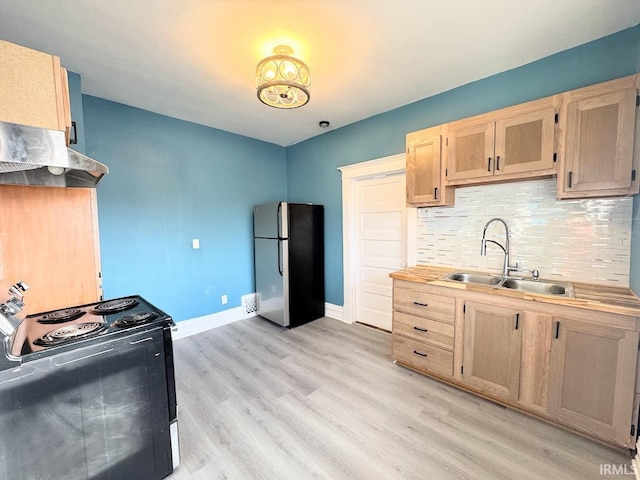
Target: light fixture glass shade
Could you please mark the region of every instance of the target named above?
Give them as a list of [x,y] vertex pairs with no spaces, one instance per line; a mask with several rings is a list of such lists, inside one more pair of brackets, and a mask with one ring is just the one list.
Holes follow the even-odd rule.
[[292,56],[292,49],[287,46],[280,45],[274,48],[274,55],[265,58],[257,64],[256,75],[257,97],[266,105],[277,108],[288,109],[300,107],[308,103],[310,96],[309,90],[310,84],[310,75],[309,70],[305,63]]

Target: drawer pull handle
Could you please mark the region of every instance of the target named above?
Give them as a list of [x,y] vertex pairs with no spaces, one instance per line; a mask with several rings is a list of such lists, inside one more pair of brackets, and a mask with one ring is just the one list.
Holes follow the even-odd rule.
[[427,355],[428,354],[419,352],[416,350],[414,350],[413,353],[420,356],[425,357],[427,357]]
[[414,301],[413,303],[416,305],[426,307],[429,305],[426,303],[422,303]]
[[417,330],[421,332],[428,332],[428,330],[426,329],[415,326],[413,327],[416,331]]

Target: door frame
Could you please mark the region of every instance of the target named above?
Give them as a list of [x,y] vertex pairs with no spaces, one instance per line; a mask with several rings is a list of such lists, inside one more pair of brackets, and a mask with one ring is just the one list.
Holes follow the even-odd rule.
[[[356,295],[357,271],[355,264],[357,260],[355,219],[356,213],[356,199],[355,194],[356,182],[367,179],[397,174],[406,173],[406,157],[405,152],[398,154],[359,163],[338,167],[342,175],[342,205],[343,227],[343,283],[344,287],[343,314],[343,321],[347,323],[355,323],[356,319],[355,299]],[[416,249],[417,231],[417,208],[407,207],[406,254],[407,266],[415,266],[417,257]]]

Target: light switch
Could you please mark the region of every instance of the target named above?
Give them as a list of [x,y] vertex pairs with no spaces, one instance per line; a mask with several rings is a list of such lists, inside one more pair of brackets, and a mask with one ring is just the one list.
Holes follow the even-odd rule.
[[200,247],[200,240],[196,238],[192,239],[192,248],[195,249],[199,249]]

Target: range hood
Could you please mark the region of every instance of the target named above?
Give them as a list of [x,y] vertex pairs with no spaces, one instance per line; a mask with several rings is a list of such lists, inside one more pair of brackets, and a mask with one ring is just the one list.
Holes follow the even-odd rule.
[[0,184],[17,185],[31,185],[65,187],[83,187],[94,188],[108,170],[105,165],[66,147],[64,132],[3,122],[0,122]]

